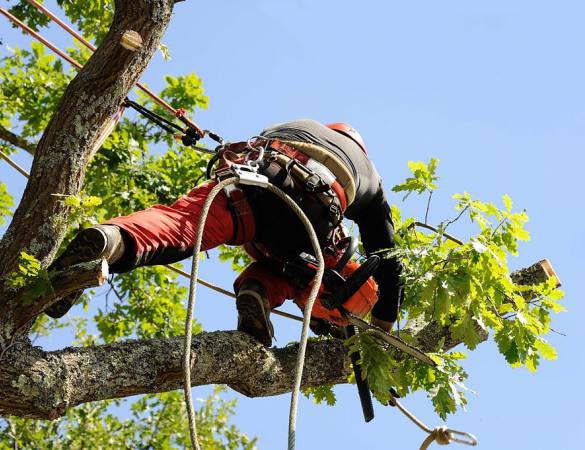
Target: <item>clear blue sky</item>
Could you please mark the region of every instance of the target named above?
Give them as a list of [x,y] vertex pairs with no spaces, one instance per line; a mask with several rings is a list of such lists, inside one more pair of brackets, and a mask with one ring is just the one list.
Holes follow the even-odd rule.
[[[464,364],[470,376],[468,384],[478,395],[470,394],[468,410],[447,419],[451,427],[476,433],[482,449],[578,449],[585,421],[582,406],[585,401],[581,383],[585,363],[582,290],[585,216],[582,209],[585,131],[585,26],[585,3],[576,1],[414,1],[277,1],[263,0],[204,2],[190,1],[177,4],[175,17],[163,41],[169,45],[173,60],[166,62],[157,54],[143,79],[156,88],[161,88],[164,73],[183,74],[193,70],[201,77],[211,101],[209,109],[198,115],[198,122],[231,140],[247,138],[271,123],[308,116],[325,122],[348,121],[360,130],[388,189],[406,176],[406,161],[440,158],[440,189],[432,206],[430,220],[435,223],[453,214],[450,194],[466,190],[482,199],[498,201],[505,192],[514,199],[516,207],[528,209],[532,241],[521,246],[521,255],[510,263],[516,269],[548,257],[564,283],[568,312],[554,317],[553,327],[567,336],[550,335],[559,352],[559,360],[542,364],[537,374],[508,368],[492,343],[484,343]],[[416,449],[425,436],[393,409],[377,407],[375,421],[364,425],[354,386],[337,387],[338,405],[332,408],[300,401],[297,448]],[[251,400],[238,395],[237,424],[246,433],[259,436],[261,450],[285,447],[289,396]],[[234,305],[201,289],[197,315],[207,330],[234,328]],[[425,396],[415,395],[404,401],[431,426],[440,424]],[[206,260],[202,276],[228,287],[233,276],[227,266]],[[279,345],[298,338],[300,328],[294,323],[274,318]],[[14,186],[23,186],[5,164],[0,164],[0,174]],[[415,201],[403,206],[407,212],[420,217],[424,212],[423,202]],[[7,44],[23,40],[2,24],[2,36]],[[400,205],[400,198],[389,193],[392,202]],[[195,395],[204,396],[205,389],[197,389]],[[52,341],[50,347],[66,344]],[[25,156],[18,161],[29,164]]]

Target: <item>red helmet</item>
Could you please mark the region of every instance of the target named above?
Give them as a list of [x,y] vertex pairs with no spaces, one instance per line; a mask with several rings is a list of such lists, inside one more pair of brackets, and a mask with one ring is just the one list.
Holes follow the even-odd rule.
[[344,135],[349,138],[353,140],[362,150],[367,156],[368,153],[364,141],[360,134],[350,125],[346,123],[333,123],[325,125],[329,128]]

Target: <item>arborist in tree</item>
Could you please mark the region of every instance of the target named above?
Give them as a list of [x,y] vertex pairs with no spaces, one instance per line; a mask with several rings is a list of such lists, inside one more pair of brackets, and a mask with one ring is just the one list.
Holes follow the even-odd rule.
[[[201,184],[169,206],[157,205],[129,215],[115,218],[80,232],[49,269],[54,270],[82,262],[103,258],[108,262],[112,273],[127,272],[137,267],[173,263],[192,256],[196,230],[204,201],[217,180],[230,175],[230,165],[260,156],[258,171],[293,198],[309,218],[318,236],[327,267],[337,267],[345,277],[360,267],[358,263],[344,260],[348,239],[341,223],[344,217],[357,223],[366,255],[394,248],[394,230],[389,206],[382,189],[379,175],[368,157],[363,139],[355,129],[344,123],[324,125],[312,120],[298,120],[272,126],[250,141],[226,145],[212,161],[220,164],[215,170],[215,180]],[[297,216],[274,194],[254,186],[240,185],[221,193],[212,204],[204,232],[202,250],[209,250],[222,244],[242,245],[254,261],[239,275],[234,284],[237,296],[238,330],[249,333],[266,346],[272,345],[273,329],[269,317],[271,309],[279,307],[286,299],[293,299],[302,309],[310,288],[311,276],[306,277],[297,269],[311,266],[311,246],[307,233]],[[403,292],[399,279],[401,265],[395,258],[383,258],[372,277],[345,305],[349,311],[361,317],[371,311],[373,324],[389,332],[396,319]],[[326,310],[317,300],[313,310],[313,328],[317,333],[330,332],[329,324],[344,325],[343,318],[335,311]],[[53,318],[62,317],[80,296],[79,292],[60,300],[45,311]]]

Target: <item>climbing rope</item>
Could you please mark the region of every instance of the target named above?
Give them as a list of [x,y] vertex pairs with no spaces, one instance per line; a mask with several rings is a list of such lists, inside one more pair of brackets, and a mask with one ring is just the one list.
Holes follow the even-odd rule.
[[[201,137],[205,136],[205,131],[200,128],[185,115],[183,110],[174,108],[143,84],[139,82],[135,86],[146,94],[157,103],[178,118],[190,128],[194,129]],[[72,28],[66,24],[47,8],[35,0],[27,0],[27,2],[39,10],[43,14],[60,26],[64,30],[90,50],[95,53],[96,47],[89,42],[81,35]],[[38,39],[42,37],[33,32],[31,33],[32,30],[24,25],[17,24],[30,33]],[[80,67],[82,66],[77,62],[72,62],[68,59],[68,55],[63,55],[55,50],[51,46],[50,48],[61,56],[66,58],[69,62]]]
[[[271,192],[284,201],[286,205],[294,211],[305,227],[309,235],[318,263],[318,267],[308,301],[304,311],[303,324],[295,368],[295,376],[290,405],[288,435],[288,450],[295,450],[296,422],[299,396],[311,315],[313,306],[319,291],[325,267],[323,258],[318,239],[310,221],[300,207],[285,193],[274,185],[266,184],[261,187]],[[195,303],[199,262],[199,255],[202,243],[205,224],[211,205],[217,194],[227,186],[236,184],[241,180],[237,177],[231,177],[220,182],[212,188],[201,210],[194,246],[190,279],[184,345],[183,352],[184,392],[189,424],[191,441],[193,449],[200,450],[200,446],[197,436],[196,421],[191,392],[191,352],[193,317]]]
[[390,405],[395,406],[418,427],[429,434],[421,446],[419,450],[427,450],[432,443],[435,442],[440,445],[447,445],[453,442],[464,444],[471,446],[477,446],[477,440],[475,436],[469,433],[451,429],[444,426],[439,426],[431,429],[400,403],[395,397],[391,397]]

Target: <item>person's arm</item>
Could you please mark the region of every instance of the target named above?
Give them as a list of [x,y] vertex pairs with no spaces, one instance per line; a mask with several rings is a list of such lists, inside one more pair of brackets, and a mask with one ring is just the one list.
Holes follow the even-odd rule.
[[[390,207],[380,185],[378,190],[369,203],[360,209],[360,213],[352,218],[358,226],[364,248],[368,256],[378,251],[393,248],[395,244],[394,239],[394,226],[392,221]],[[402,266],[396,258],[386,258],[382,257],[380,265],[374,274],[374,278],[378,284],[381,295],[372,312],[372,323],[388,331],[396,320],[399,306],[402,300],[402,287],[400,281]]]

